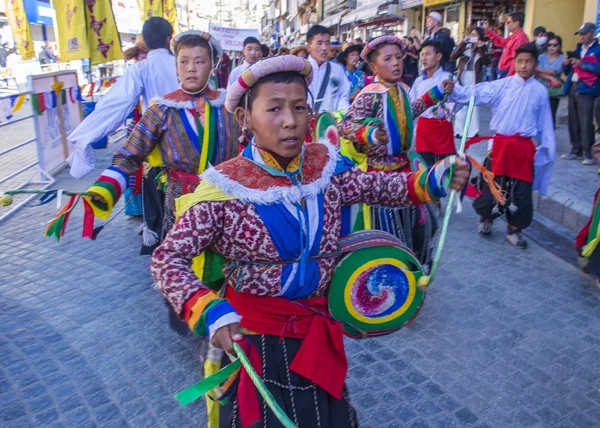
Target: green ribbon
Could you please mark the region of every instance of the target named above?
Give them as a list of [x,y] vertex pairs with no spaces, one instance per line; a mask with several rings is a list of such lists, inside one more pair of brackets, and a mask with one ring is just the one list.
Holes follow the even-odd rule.
[[264,401],[273,412],[284,428],[298,428],[281,408],[276,401],[254,369],[251,363],[241,347],[235,342],[233,346],[238,358],[230,364],[209,377],[177,394],[176,393],[175,397],[183,407],[184,406],[198,399],[225,381],[242,365],[251,379]]
[[175,397],[179,402],[181,406],[185,406],[200,398],[227,380],[241,365],[241,361],[239,359],[234,361],[222,369],[210,376],[175,395]]

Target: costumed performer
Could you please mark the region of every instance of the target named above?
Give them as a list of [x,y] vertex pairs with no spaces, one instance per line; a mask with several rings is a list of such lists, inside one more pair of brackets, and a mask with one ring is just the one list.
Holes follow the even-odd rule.
[[[415,151],[424,159],[426,163],[431,164],[442,158],[456,153],[454,138],[453,126],[449,109],[443,103],[431,107],[417,119],[415,133]],[[415,80],[409,92],[409,98],[413,102],[439,86],[444,81],[453,76],[442,68],[443,48],[440,42],[432,40],[428,40],[423,43],[420,55],[422,66],[421,74]]]
[[[581,269],[595,278],[596,284],[600,288],[600,251],[597,246],[600,241],[600,187],[596,193],[594,199],[594,207],[590,218],[587,223],[577,236],[575,242],[578,249],[579,257],[579,264]],[[600,165],[600,141],[597,141],[592,147],[591,152],[596,163]]]
[[[412,145],[413,133],[413,117],[417,117],[425,111],[442,101],[444,93],[444,83],[440,82],[411,103],[401,80],[403,68],[404,43],[399,38],[390,35],[377,38],[366,44],[361,54],[362,60],[368,63],[379,81],[365,87],[356,98],[342,122],[337,125],[342,137],[341,146],[342,153],[350,157],[365,171],[382,171],[395,172],[412,170],[407,155]],[[401,209],[377,207],[362,207],[359,212],[348,213],[346,234],[353,230],[368,229],[377,229],[391,233],[398,238],[414,252],[426,268],[431,260],[431,246],[437,227],[437,213],[432,205]]]
[[316,114],[326,112],[340,111],[345,112],[350,106],[350,83],[342,66],[330,61],[331,45],[331,33],[328,28],[318,25],[313,25],[307,33],[307,47],[309,54],[308,60],[313,68],[314,74],[314,78],[309,88],[312,95],[309,103]]
[[[530,43],[521,46],[516,50],[514,64],[516,74],[503,79],[465,87],[457,86],[449,97],[450,101],[467,104],[471,96],[475,96],[476,105],[492,106],[492,119],[489,128],[496,132],[493,137],[477,137],[467,141],[467,146],[480,141],[492,139],[486,164],[494,174],[496,182],[506,193],[504,206],[498,202],[487,184],[482,182],[482,194],[473,202],[473,207],[480,217],[478,229],[481,236],[491,236],[493,220],[505,213],[508,224],[506,238],[512,245],[522,249],[527,248],[527,242],[520,232],[529,226],[533,217],[532,191],[537,190],[544,195],[547,191],[555,158],[556,146],[555,136],[548,91],[535,77],[535,71],[538,65],[538,52],[535,44]],[[538,144],[536,149],[534,137]]]
[[95,109],[68,137],[69,143],[75,146],[67,161],[71,167],[70,173],[76,178],[82,178],[95,168],[95,160],[93,151],[89,145],[111,134],[122,125],[142,97],[142,110],[147,109],[152,99],[177,90],[178,86],[177,73],[175,59],[169,49],[173,31],[171,24],[165,19],[158,17],[151,17],[144,24],[142,30],[144,41],[149,51],[146,59],[131,66],[116,82],[108,93],[101,98]]
[[[345,385],[347,363],[343,341],[343,325],[329,316],[327,294],[338,257],[337,251],[342,225],[342,206],[362,202],[374,205],[402,207],[425,203],[424,194],[434,199],[444,194],[449,165],[456,160],[450,188],[461,189],[468,179],[469,166],[460,159],[447,159],[430,168],[414,173],[362,172],[328,143],[304,144],[309,124],[308,87],[312,79],[312,68],[306,60],[291,55],[266,59],[250,67],[228,91],[225,107],[254,134],[252,141],[238,157],[205,171],[195,192],[178,199],[178,220],[153,255],[151,270],[157,286],[194,333],[207,338],[217,347],[232,354],[234,341],[239,343],[277,402],[299,427],[357,427],[356,415],[350,403]],[[231,385],[225,393],[229,401],[221,407],[221,426],[249,427],[254,426],[281,426],[256,392],[244,369],[224,384]],[[208,250],[224,256],[225,283],[219,293],[208,288],[191,269],[191,260]]]
[[232,84],[236,82],[241,74],[250,66],[262,58],[262,54],[261,45],[259,41],[254,37],[247,37],[243,43],[243,48],[242,52],[243,58],[243,62],[232,70],[228,77],[227,83],[227,87],[231,86]]
[[142,162],[150,156],[159,157],[166,170],[165,208],[162,232],[164,237],[175,219],[175,197],[194,191],[199,181],[198,175],[211,165],[216,165],[235,156],[237,151],[236,138],[239,134],[234,118],[224,109],[225,91],[207,89],[208,81],[222,53],[221,45],[208,33],[190,30],[176,36],[173,48],[177,59],[177,70],[181,83],[181,88],[161,98],[157,98],[145,112],[125,144],[115,153],[112,164],[88,190],[94,197],[89,198],[96,217],[106,219],[127,186],[126,177],[138,168]]

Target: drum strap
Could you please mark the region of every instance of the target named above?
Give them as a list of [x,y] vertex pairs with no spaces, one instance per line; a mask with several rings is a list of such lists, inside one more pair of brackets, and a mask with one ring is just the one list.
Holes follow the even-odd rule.
[[316,113],[319,113],[320,108],[322,104],[326,89],[329,83],[329,81],[331,70],[331,63],[328,61],[326,65],[326,69],[324,78],[321,84],[317,98],[315,108]]

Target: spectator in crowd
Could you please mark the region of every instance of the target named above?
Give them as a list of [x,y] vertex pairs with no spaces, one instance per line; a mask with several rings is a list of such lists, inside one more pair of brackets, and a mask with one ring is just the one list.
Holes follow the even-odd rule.
[[418,66],[419,56],[419,52],[415,44],[413,37],[406,37],[406,47],[403,66],[403,82],[410,87],[413,84],[419,73]]
[[546,52],[547,45],[548,39],[548,35],[545,27],[539,26],[533,30],[533,34],[536,46],[540,55]]
[[299,56],[300,57],[306,59],[308,58],[308,51],[306,47],[307,46],[299,46],[291,50],[291,55]]
[[[475,27],[463,40],[452,54],[451,59],[457,62],[457,78],[462,86],[468,86],[477,84],[484,81],[484,66],[491,64],[491,59],[486,51],[485,40],[485,33],[481,27]],[[457,137],[461,138],[464,130],[467,108],[462,108],[456,115],[454,125],[454,131]],[[470,138],[479,134],[479,115],[478,107],[475,107],[472,118],[468,136]]]
[[8,74],[11,76],[15,76],[16,66],[22,59],[21,55],[19,53],[16,49],[10,49],[7,58],[6,62],[6,66],[8,70]]
[[232,70],[228,78],[228,87],[239,78],[240,75],[251,65],[262,58],[263,55],[261,43],[256,38],[252,37],[247,37],[243,43],[243,47],[242,54],[244,61],[239,65]]
[[332,41],[330,46],[329,61],[336,62],[337,62],[337,59],[336,59],[338,55],[341,51],[341,47],[338,41]]
[[0,67],[7,67],[6,62],[8,56],[10,52],[7,41],[6,43],[5,41],[0,48]]
[[556,115],[559,104],[560,98],[563,94],[564,90],[564,82],[560,79],[563,72],[563,64],[566,59],[562,52],[562,38],[557,35],[552,35],[547,42],[547,52],[540,55],[537,71],[538,78],[545,84],[549,92],[551,109],[554,125],[556,125]]
[[[445,30],[441,27],[443,20],[441,14],[437,12],[433,11],[428,16],[426,19],[426,28],[428,32],[426,39],[436,41],[442,46],[442,52],[443,56],[442,61],[442,66],[445,71],[453,72],[454,70],[453,64],[450,61],[450,57],[455,45],[449,34],[449,31]],[[424,43],[418,31],[415,31],[410,33],[415,39],[416,44],[420,46]]]
[[261,53],[261,57],[257,58],[259,59],[263,58],[267,58],[271,56],[271,52],[268,46],[264,44],[260,44]]
[[39,63],[43,65],[54,63],[56,59],[56,58],[48,42],[45,42],[38,56]]
[[511,76],[515,74],[515,68],[514,59],[517,48],[524,44],[529,43],[529,39],[522,29],[525,17],[522,12],[514,12],[509,15],[506,22],[508,30],[511,34],[508,38],[503,38],[497,35],[490,26],[488,21],[484,21],[483,28],[487,35],[495,45],[504,48],[503,52],[499,61],[498,68],[498,78],[503,78],[507,76]]
[[357,66],[360,60],[360,54],[364,46],[355,44],[348,47],[338,56],[339,60],[338,62],[345,67],[346,75],[350,83],[350,101],[353,103],[354,99],[366,84],[366,78],[365,74],[357,69]]
[[576,33],[580,36],[580,41],[575,51],[564,60],[564,71],[568,76],[565,92],[569,94],[569,109],[568,113],[570,141],[572,146],[571,153],[560,156],[564,159],[572,160],[579,159],[584,156],[583,165],[595,165],[592,157],[591,148],[594,142],[594,99],[600,95],[600,46],[595,36],[596,28],[593,23],[584,23]]
[[277,56],[289,55],[290,53],[290,52],[289,48],[285,47],[280,47],[277,52]]

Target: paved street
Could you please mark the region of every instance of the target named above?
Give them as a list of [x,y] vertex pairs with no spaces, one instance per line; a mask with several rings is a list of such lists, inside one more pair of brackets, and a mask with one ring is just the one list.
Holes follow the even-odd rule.
[[[381,338],[347,342],[350,365],[348,384],[363,427],[600,427],[600,292],[590,279],[532,242],[528,251],[516,250],[504,242],[501,222],[488,242],[474,233],[476,217],[468,205],[462,214],[454,216],[442,266],[418,319],[399,333]],[[205,414],[203,402],[180,408],[171,395],[200,379],[199,341],[196,337],[181,338],[169,330],[166,309],[158,292],[153,289],[148,267],[149,257],[138,256],[140,237],[134,233],[140,221],[120,216],[93,242],[80,239],[82,207],[76,209],[64,239],[59,243],[42,236],[43,227],[56,211],[55,204],[25,209],[0,225],[1,266],[0,293],[0,426],[4,428],[49,427],[205,427]],[[60,188],[85,189],[101,170],[97,170],[84,180],[74,181],[65,170],[58,177]],[[108,165],[109,150],[99,151],[98,169]]]

